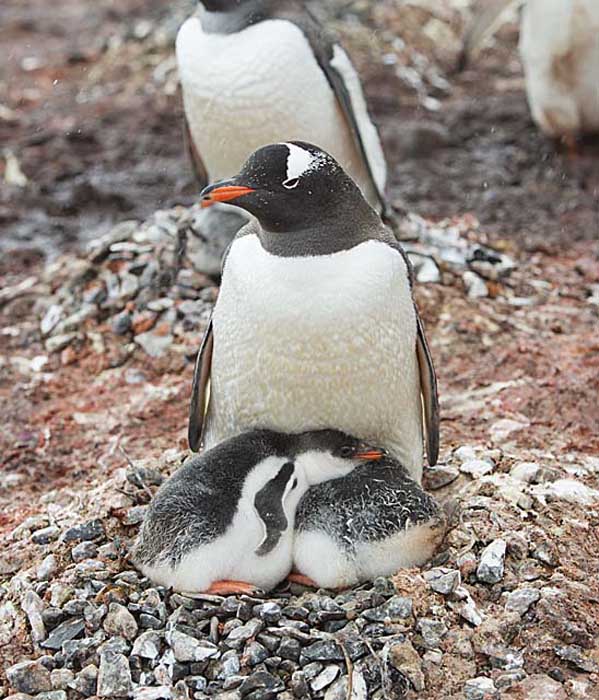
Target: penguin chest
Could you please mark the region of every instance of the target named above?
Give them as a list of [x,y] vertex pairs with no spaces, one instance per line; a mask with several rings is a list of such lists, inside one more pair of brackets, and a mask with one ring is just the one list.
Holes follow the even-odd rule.
[[[200,18],[192,17],[184,23],[177,37],[177,58],[183,94],[184,106],[192,137],[212,180],[232,176],[239,170],[250,153],[266,144],[297,139],[316,143],[336,157],[360,184],[368,182],[365,166],[355,146],[333,91],[319,65],[303,32],[292,22],[278,19],[266,20],[231,34],[212,34],[203,32]],[[377,140],[375,128],[368,123]]]
[[264,251],[257,236],[249,235],[236,240],[230,251],[214,316],[214,346],[210,416],[207,438],[209,445],[247,428],[264,427],[290,432],[333,427],[391,448],[411,467],[422,463],[422,447],[419,386],[415,349],[415,315],[403,257],[383,243],[372,240],[333,255],[281,258]]

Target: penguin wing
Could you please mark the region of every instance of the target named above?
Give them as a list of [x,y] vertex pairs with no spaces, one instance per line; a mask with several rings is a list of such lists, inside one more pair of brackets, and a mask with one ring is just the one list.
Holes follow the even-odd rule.
[[184,141],[194,173],[197,185],[199,189],[202,189],[209,184],[209,178],[207,170],[197,149],[193,140],[188,121],[184,114]]
[[288,486],[288,482],[293,476],[295,469],[293,462],[286,462],[279,470],[275,477],[269,480],[256,494],[254,501],[254,507],[264,527],[264,537],[255,552],[258,556],[264,556],[272,551],[278,544],[282,534],[287,528],[289,524],[283,506],[283,502]]
[[334,93],[349,128],[356,147],[366,166],[371,184],[379,202],[383,214],[387,213],[388,207],[383,189],[384,182],[377,182],[375,175],[376,160],[382,170],[386,171],[385,158],[377,131],[369,116],[359,77],[348,55],[305,7],[302,16],[293,20],[301,28],[309,42],[315,57]]
[[199,451],[208,403],[211,366],[213,350],[213,338],[212,319],[211,317],[206,329],[197,355],[192,385],[192,393],[189,413],[188,438],[190,449],[195,452]]
[[418,362],[426,438],[426,448],[429,465],[433,466],[437,463],[439,448],[439,406],[436,375],[428,345],[426,339],[423,324],[416,308],[417,333],[416,350]]

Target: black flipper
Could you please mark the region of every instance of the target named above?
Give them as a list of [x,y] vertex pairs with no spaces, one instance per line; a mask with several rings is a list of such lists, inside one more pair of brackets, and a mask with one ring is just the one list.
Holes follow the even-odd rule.
[[256,551],[257,556],[263,556],[269,553],[275,548],[288,525],[288,521],[283,508],[283,499],[289,479],[293,477],[295,467],[292,462],[287,462],[280,469],[277,475],[266,483],[256,495],[254,501],[255,508],[265,527],[266,534],[264,539]]
[[213,344],[212,318],[211,318],[204,334],[196,359],[193,379],[191,400],[189,413],[188,438],[190,449],[195,452],[199,451],[202,437],[205,417],[208,403],[207,398],[209,393],[208,389],[210,378]]
[[185,115],[183,116],[184,124],[184,139],[185,147],[188,153],[189,159],[191,163],[198,189],[201,190],[209,184],[209,178],[207,170],[196,147],[191,134],[189,124]]
[[440,421],[436,374],[426,339],[422,322],[416,309],[417,331],[417,339],[416,348],[419,370],[426,439],[426,448],[429,465],[433,466],[437,463],[439,448],[439,425]]

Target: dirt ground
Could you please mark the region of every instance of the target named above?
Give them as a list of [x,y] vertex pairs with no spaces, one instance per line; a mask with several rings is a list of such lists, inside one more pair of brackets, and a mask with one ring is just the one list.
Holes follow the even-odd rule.
[[[433,220],[475,215],[479,238],[516,258],[518,268],[511,278],[489,286],[489,298],[470,299],[459,282],[419,285],[417,292],[439,378],[442,407],[442,458],[461,444],[511,445],[537,455],[550,454],[564,461],[599,455],[599,305],[588,302],[599,283],[599,147],[586,142],[574,156],[544,138],[530,120],[516,48],[516,25],[504,26],[494,44],[464,74],[453,74],[461,16],[448,10],[442,17],[456,33],[441,50],[431,50],[431,39],[419,34],[425,9],[395,10],[393,2],[369,3],[335,3],[335,21],[363,74],[373,114],[381,130],[390,165],[390,195],[397,204]],[[4,0],[0,13],[0,42],[10,58],[0,66],[0,140],[17,160],[28,184],[3,183],[0,192],[0,290],[31,278],[52,290],[52,280],[40,282],[44,262],[80,246],[122,219],[144,218],[156,209],[193,201],[194,190],[180,135],[181,108],[171,47],[177,27],[193,3],[173,4],[158,0],[32,2]],[[6,535],[28,516],[41,511],[44,495],[59,489],[78,490],[101,481],[131,458],[156,457],[170,447],[185,448],[186,420],[194,349],[199,338],[190,336],[187,351],[153,360],[123,347],[123,341],[101,326],[107,349],[101,356],[85,347],[70,355],[51,354],[41,373],[29,371],[25,363],[44,353],[34,297],[24,294],[5,304],[0,294],[0,534]],[[395,35],[418,43],[419,55],[427,57],[425,74],[436,74],[417,88],[407,80],[406,49],[395,47],[395,63],[387,59]],[[596,550],[583,530],[572,532],[568,564],[590,574],[599,570]],[[439,136],[430,152],[418,135],[422,125]],[[8,151],[4,151],[0,177],[6,176]],[[351,12],[363,23],[348,21]],[[597,476],[585,480],[596,488]]]

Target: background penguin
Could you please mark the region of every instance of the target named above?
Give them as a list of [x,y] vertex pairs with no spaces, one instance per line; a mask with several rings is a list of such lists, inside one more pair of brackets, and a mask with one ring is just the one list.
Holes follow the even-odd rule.
[[[191,449],[198,450],[205,421],[205,445],[209,447],[241,431],[260,427],[292,432],[332,427],[362,437],[391,451],[417,481],[421,480],[424,408],[429,463],[435,465],[438,452],[438,408],[435,374],[420,320],[412,298],[410,266],[401,248],[348,175],[329,154],[307,143],[295,142],[265,146],[252,155],[237,176],[204,189],[204,204],[226,200],[258,217],[244,227],[230,246],[224,264],[220,292],[196,362],[190,412],[189,436]],[[205,420],[209,380],[210,400]]]
[[[369,116],[359,78],[347,54],[299,0],[202,0],[198,13],[183,24],[177,36],[176,49],[185,115],[187,143],[199,184],[202,188],[212,181],[231,176],[238,171],[249,154],[261,146],[281,140],[300,139],[316,143],[334,155],[359,185],[370,204],[381,213],[388,213],[385,201],[386,164],[378,133]],[[218,208],[197,219],[195,226],[219,236]],[[222,250],[232,239],[225,233],[220,238]],[[239,227],[247,220],[240,214]]]
[[348,587],[360,582],[395,573],[399,568],[423,565],[432,556],[445,534],[445,516],[435,501],[394,460],[387,458],[376,463],[361,464],[347,476],[313,486],[301,500],[296,513],[293,560],[295,570],[302,575],[293,574],[290,579],[326,588]]
[[533,119],[547,136],[564,139],[572,145],[576,136],[586,133],[599,132],[599,3],[594,0],[494,0],[485,10],[476,16],[465,37],[462,64],[480,47],[484,40],[500,23],[502,14],[508,7],[523,4],[519,48],[525,74],[527,95]]
[[327,430],[297,435],[288,435],[265,431],[253,431],[237,436],[186,462],[159,490],[148,510],[132,555],[133,560],[141,571],[156,583],[179,591],[224,593],[247,592],[257,587],[268,590],[284,578],[291,569],[294,516],[298,502],[311,484],[346,475],[361,461],[382,458],[383,451],[339,432]]

